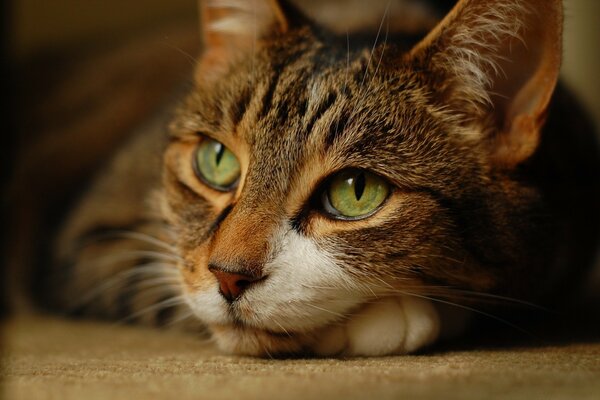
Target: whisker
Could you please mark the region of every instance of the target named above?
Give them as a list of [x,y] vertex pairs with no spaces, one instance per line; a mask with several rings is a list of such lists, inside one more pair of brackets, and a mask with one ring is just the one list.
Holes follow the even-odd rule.
[[169,44],[168,38],[166,38],[158,42],[162,44],[186,57],[186,58],[189,62],[191,66],[195,66],[197,61],[196,58],[181,48],[170,43]]
[[99,266],[118,262],[134,260],[142,257],[153,258],[164,261],[169,261],[184,262],[183,258],[175,255],[163,253],[157,251],[139,250],[133,250],[129,251],[124,251],[101,256],[90,260],[86,261],[86,265],[91,266]]
[[346,31],[346,42],[347,48],[346,67],[346,71],[348,75],[350,72],[350,47],[349,32],[347,28]]
[[178,305],[185,304],[185,300],[183,295],[179,295],[159,302],[151,305],[140,310],[128,316],[117,321],[117,323],[124,323],[130,320],[149,313],[156,310],[160,310],[169,307]]
[[347,319],[350,318],[346,315],[324,308],[313,305],[315,304],[308,303],[304,303],[302,304],[319,310],[333,315],[339,318],[340,319]]
[[532,333],[504,319],[491,314],[484,311],[479,310],[475,308],[444,300],[438,298],[425,295],[397,290],[394,292],[406,296],[410,296],[427,300],[455,307],[476,313],[483,316],[487,317],[502,323],[525,334],[529,336],[534,337]]
[[384,281],[382,278],[375,276],[371,277],[373,278],[384,284],[384,286],[388,286],[386,287],[394,289],[394,287],[390,284],[389,283]]
[[[163,285],[157,285],[150,287],[146,287],[136,292],[135,289],[129,290],[123,293],[134,293],[134,297],[136,302],[150,303],[155,304],[156,298],[160,296],[163,300],[166,296],[173,296],[177,294],[181,293],[177,286],[170,286],[162,284]],[[136,290],[138,287],[136,284]]]
[[159,261],[144,264],[128,266],[117,271],[112,270],[86,269],[90,266],[86,264],[79,268],[77,270],[74,276],[77,277],[76,281],[85,281],[91,285],[97,284],[98,282],[102,282],[106,279],[115,279],[118,277],[126,278],[133,275],[139,275],[140,277],[147,276],[151,277],[155,276],[174,277],[178,277],[178,272],[173,265]]
[[284,332],[287,336],[291,338],[293,336],[275,319],[271,320],[280,327]]
[[266,345],[265,344],[261,344],[261,346],[270,359],[273,360],[274,358],[273,356],[269,351]]
[[190,318],[195,315],[194,314],[193,311],[189,310],[188,311],[183,314],[183,315],[173,319],[169,321],[166,325],[167,327],[171,327],[180,323]]
[[127,293],[134,293],[136,299],[140,300],[154,297],[158,294],[162,293],[164,298],[164,295],[173,294],[177,294],[181,293],[181,287],[179,284],[171,283],[163,283],[151,285],[144,285],[144,282],[140,282],[130,289],[121,293],[129,294]]
[[481,297],[499,300],[522,305],[526,306],[542,311],[547,312],[551,312],[551,310],[547,308],[537,304],[527,301],[515,298],[508,297],[489,293],[485,293],[472,291],[467,290],[455,289],[450,288],[450,292],[454,292],[463,294],[468,296],[472,296]]
[[361,82],[360,87],[362,87],[366,78],[372,59],[374,52],[377,46],[383,25],[388,13],[391,4],[391,0],[388,0],[385,11],[378,29],[374,43],[371,50],[366,68]]
[[176,247],[162,240],[150,235],[141,232],[129,231],[117,231],[114,235],[118,237],[129,239],[137,240],[151,244],[174,253],[176,252]]
[[[386,8],[386,14],[384,14],[384,18],[387,22],[386,25],[386,29],[385,36],[383,42],[383,47],[381,51],[377,65],[372,75],[372,77],[369,83],[369,84],[364,92],[364,95],[368,94],[374,80],[381,65],[385,52],[389,34],[389,20],[390,19],[386,18],[387,10]],[[388,3],[388,7],[390,6],[391,0]]]
[[[347,29],[346,32],[346,40],[347,48],[346,73],[349,77],[350,71],[350,52],[349,33]],[[340,118],[336,118],[335,129],[336,130],[334,130],[336,137],[339,132],[340,121],[341,122]],[[342,88],[341,93],[346,93],[348,83],[347,78],[344,81]]]
[[[131,277],[138,275],[142,276],[146,274],[151,275],[160,274],[168,270],[164,268],[164,264],[158,263],[152,263],[135,267],[120,272],[109,279],[75,302],[66,308],[73,310],[89,303],[97,297],[115,287],[120,283],[125,281]],[[90,282],[94,283],[95,279]]]
[[141,281],[145,284],[160,283],[168,283],[181,284],[184,282],[179,274],[170,274],[166,275],[159,274],[159,276]]
[[251,65],[252,77],[252,85],[255,86],[256,82],[256,57],[258,38],[258,20],[256,4],[252,4],[254,5],[253,10],[253,22],[254,20],[253,29],[252,55]]
[[[473,291],[464,289],[454,288],[450,286],[445,286],[439,285],[433,286],[416,284],[415,289],[438,292],[434,294],[457,297],[457,294],[467,299],[482,301],[481,299],[500,300],[509,303],[518,304],[542,311],[551,312],[548,308],[542,306],[525,300],[488,293]],[[385,286],[391,288],[392,290],[396,290],[396,288],[386,283]],[[397,280],[398,277],[394,276],[388,276],[388,278]],[[406,285],[404,285],[400,290],[405,289]],[[375,278],[371,276],[370,278]]]

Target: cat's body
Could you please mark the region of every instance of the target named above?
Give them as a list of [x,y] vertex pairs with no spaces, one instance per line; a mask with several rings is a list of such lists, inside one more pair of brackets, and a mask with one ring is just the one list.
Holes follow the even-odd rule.
[[[305,353],[321,355],[373,355],[412,352],[461,329],[463,316],[448,310],[453,303],[459,311],[478,309],[482,304],[560,301],[592,261],[597,247],[600,166],[594,132],[564,89],[557,89],[551,102],[560,62],[561,3],[553,1],[463,1],[425,38],[413,35],[388,35],[381,28],[376,43],[319,28],[286,4],[256,1],[257,10],[235,1],[204,8],[206,49],[196,72],[196,87],[181,107],[167,136],[162,117],[148,123],[119,151],[70,214],[57,240],[56,263],[48,293],[52,303],[66,311],[159,324],[206,324],[223,350],[246,354]],[[359,204],[362,194],[384,190],[381,200],[362,213],[344,212],[332,205],[338,174],[347,174]],[[237,174],[226,186],[210,181],[216,176],[203,174],[200,152],[207,143],[218,146],[216,169],[224,154],[232,154]],[[521,59],[519,65],[504,62],[512,55]],[[543,24],[536,7],[546,7]],[[536,49],[530,57],[526,45]]]

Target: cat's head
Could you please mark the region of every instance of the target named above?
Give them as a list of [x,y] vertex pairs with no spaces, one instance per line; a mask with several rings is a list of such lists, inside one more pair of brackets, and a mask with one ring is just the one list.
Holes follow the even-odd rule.
[[342,321],[363,305],[385,296],[406,295],[458,300],[474,293],[499,291],[517,286],[518,270],[525,261],[535,277],[538,259],[528,244],[537,233],[528,216],[538,205],[537,191],[516,180],[514,171],[535,152],[544,115],[556,81],[560,60],[560,1],[462,0],[424,39],[414,43],[386,35],[386,16],[372,41],[327,32],[286,3],[273,1],[212,0],[201,3],[206,47],[198,64],[195,87],[173,123],[172,138],[165,155],[163,212],[178,233],[178,246],[185,260],[181,267],[187,300],[196,314],[210,326],[221,348],[233,352],[256,354],[300,351],[324,327]]

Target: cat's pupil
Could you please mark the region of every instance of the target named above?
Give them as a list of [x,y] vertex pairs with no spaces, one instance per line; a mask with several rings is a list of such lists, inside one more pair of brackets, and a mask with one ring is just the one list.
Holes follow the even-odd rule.
[[225,145],[224,147],[221,143],[217,143],[215,147],[216,153],[216,166],[219,166],[225,151]]
[[363,195],[366,184],[365,174],[361,172],[355,177],[354,188],[355,196],[357,201],[359,201]]

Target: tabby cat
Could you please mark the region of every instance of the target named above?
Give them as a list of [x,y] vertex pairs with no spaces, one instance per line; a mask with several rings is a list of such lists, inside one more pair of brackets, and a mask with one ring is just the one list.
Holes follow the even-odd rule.
[[[385,355],[413,352],[463,330],[470,314],[487,304],[560,303],[591,262],[597,245],[600,168],[593,133],[567,93],[557,83],[561,58],[562,6],[560,0],[460,0],[440,19],[413,1],[389,2],[373,29],[359,25],[340,29],[320,23],[289,1],[208,0],[200,2],[204,47],[194,73],[194,87],[181,104],[166,134],[160,115],[137,132],[104,169],[67,218],[56,244],[54,278],[48,285],[49,303],[69,312],[164,325],[206,326],[220,349],[230,353],[256,355],[305,354],[319,356]],[[397,23],[392,8],[409,3],[421,18]]]

